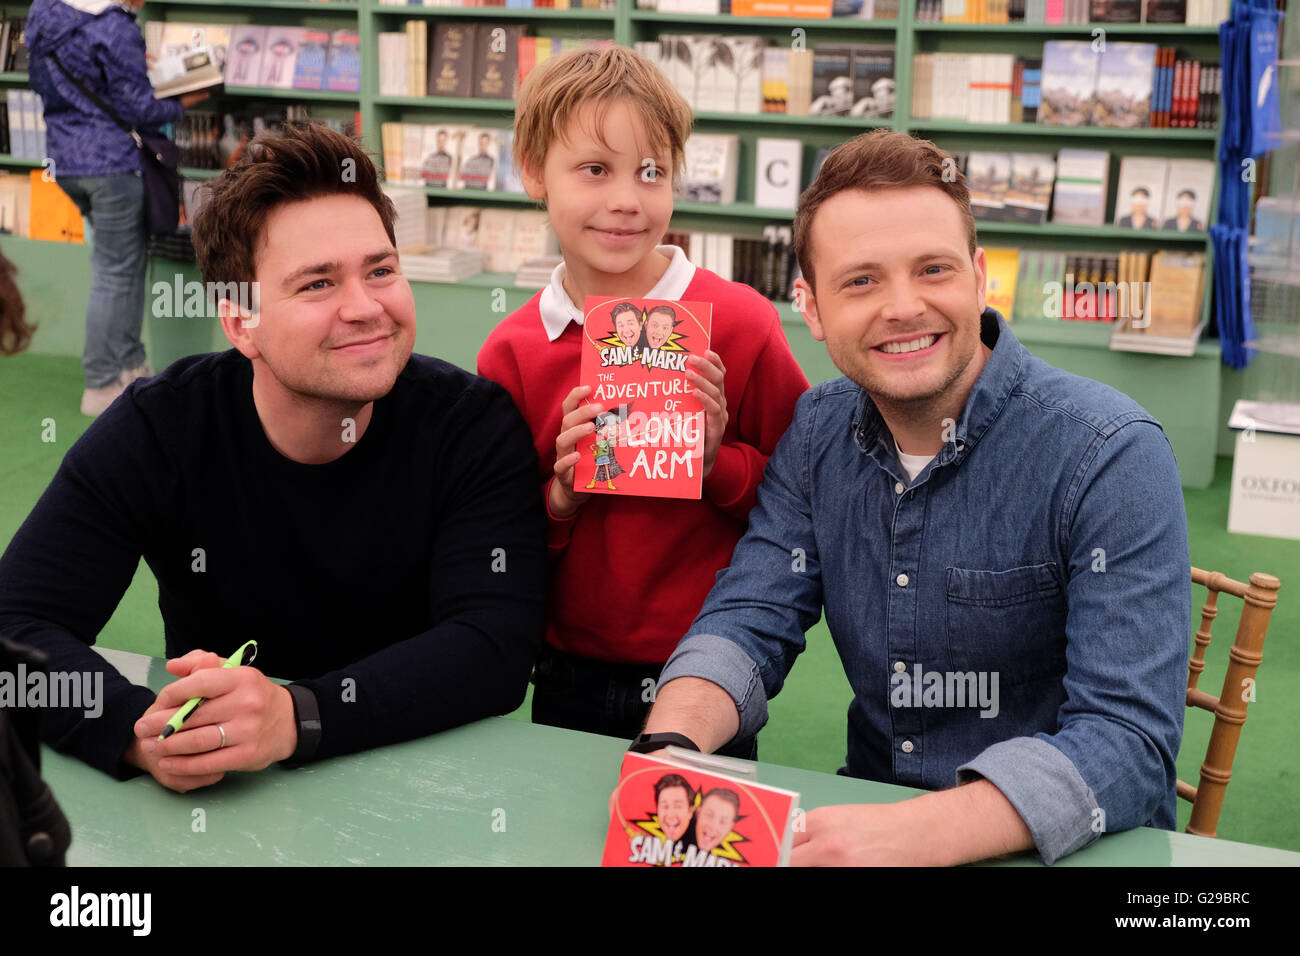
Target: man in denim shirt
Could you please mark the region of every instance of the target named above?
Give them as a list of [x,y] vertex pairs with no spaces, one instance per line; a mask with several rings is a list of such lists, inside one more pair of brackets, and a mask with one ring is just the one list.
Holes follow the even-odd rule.
[[707,752],[758,730],[822,607],[854,693],[848,716],[847,774],[938,791],[895,804],[825,807],[809,812],[793,853],[794,863],[961,863],[1034,847],[1048,864],[1092,842],[1101,832],[1175,824],[1175,760],[1181,737],[1190,606],[1190,571],[1185,516],[1174,454],[1157,422],[1129,398],[1103,385],[1056,370],[1027,353],[998,314],[985,308],[985,255],[976,245],[967,187],[950,158],[927,142],[880,129],[835,149],[800,202],[795,229],[804,319],[845,376],[806,392],[766,471],[747,534],[663,672],[646,733],[681,733]]

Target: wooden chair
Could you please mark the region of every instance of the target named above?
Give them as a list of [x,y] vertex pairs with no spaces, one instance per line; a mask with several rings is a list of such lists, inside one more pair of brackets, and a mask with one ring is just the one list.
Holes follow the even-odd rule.
[[[1195,646],[1190,660],[1186,701],[1188,707],[1198,707],[1216,715],[1198,788],[1178,779],[1176,790],[1179,797],[1192,803],[1192,813],[1185,832],[1214,838],[1242,726],[1246,719],[1249,700],[1253,697],[1254,678],[1262,657],[1262,648],[1280,584],[1278,578],[1265,573],[1253,573],[1247,585],[1218,573],[1192,567],[1192,581],[1208,588],[1207,600],[1201,611],[1201,624],[1195,635]],[[1234,642],[1229,651],[1229,663],[1221,695],[1216,697],[1196,688],[1204,666],[1204,652],[1211,640],[1211,625],[1218,612],[1217,601],[1220,591],[1244,599],[1244,605]]]

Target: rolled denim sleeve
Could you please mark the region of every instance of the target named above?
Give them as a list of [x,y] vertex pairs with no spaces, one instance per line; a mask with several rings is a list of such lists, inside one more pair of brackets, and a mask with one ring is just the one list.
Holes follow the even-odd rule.
[[1176,759],[1182,736],[1190,607],[1190,564],[1185,513],[1175,457],[1158,424],[1133,416],[1104,433],[1080,463],[1061,518],[1069,553],[1066,698],[1059,711],[1057,732],[1013,739],[993,745],[957,770],[959,783],[981,775],[997,786],[1023,817],[1045,862],[1050,863],[1089,844],[1100,835],[1148,824],[1174,828]]
[[804,633],[820,619],[822,603],[821,573],[813,527],[809,467],[809,448],[817,413],[816,390],[800,397],[791,426],[778,443],[766,467],[746,534],[736,546],[730,566],[720,573],[699,614],[661,673],[660,687],[677,677],[694,676],[709,680],[725,689],[736,703],[740,718],[739,738],[755,734],[767,721],[767,701],[778,693],[796,657],[805,647]]

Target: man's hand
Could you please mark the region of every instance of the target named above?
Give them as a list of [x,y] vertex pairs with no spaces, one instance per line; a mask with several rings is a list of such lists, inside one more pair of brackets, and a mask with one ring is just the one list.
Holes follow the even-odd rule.
[[552,515],[558,518],[567,518],[575,514],[592,495],[572,491],[574,476],[574,467],[582,457],[582,452],[577,450],[578,441],[595,433],[594,417],[605,409],[598,403],[579,404],[592,390],[590,386],[578,386],[571,391],[562,403],[562,421],[556,441],[556,462],[554,468],[556,478],[550,484],[548,505]]
[[820,807],[808,811],[803,819],[804,829],[793,834],[792,866],[887,866],[942,865],[940,860],[925,858],[917,834],[909,830],[906,820],[900,819],[895,803]]
[[[125,753],[124,760],[152,774],[163,786],[182,792],[217,783],[228,771],[258,770],[292,755],[297,745],[297,728],[293,718],[292,698],[284,687],[275,684],[253,667],[222,668],[223,659],[210,652],[196,650],[167,663],[167,670],[181,678],[165,688],[135,726],[137,738]],[[191,696],[207,698],[178,731],[162,741],[156,740],[169,719]],[[226,740],[222,747],[222,729]]]
[[201,91],[193,91],[179,96],[179,102],[184,108],[188,108],[200,102],[209,98],[210,94],[206,89]]
[[709,349],[703,356],[692,355],[688,357],[688,362],[692,367],[687,370],[687,378],[695,387],[693,394],[701,403],[705,412],[705,432],[703,452],[703,477],[707,478],[716,459],[729,418],[724,388],[725,369],[718,354]]
[[803,819],[804,827],[793,834],[792,865],[832,865],[841,866],[890,865],[953,866],[1033,848],[1034,838],[1016,810],[996,786],[984,778],[948,790],[932,792],[896,803],[832,806],[809,810]]

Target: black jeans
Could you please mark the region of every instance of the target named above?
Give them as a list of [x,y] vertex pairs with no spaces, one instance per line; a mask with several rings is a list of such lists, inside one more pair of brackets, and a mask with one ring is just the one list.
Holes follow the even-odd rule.
[[[616,664],[562,653],[547,645],[543,650],[536,666],[533,683],[532,720],[536,723],[599,734],[630,740],[639,735],[651,705],[662,664]],[[717,754],[757,760],[757,736],[743,740],[737,739],[718,749]]]

